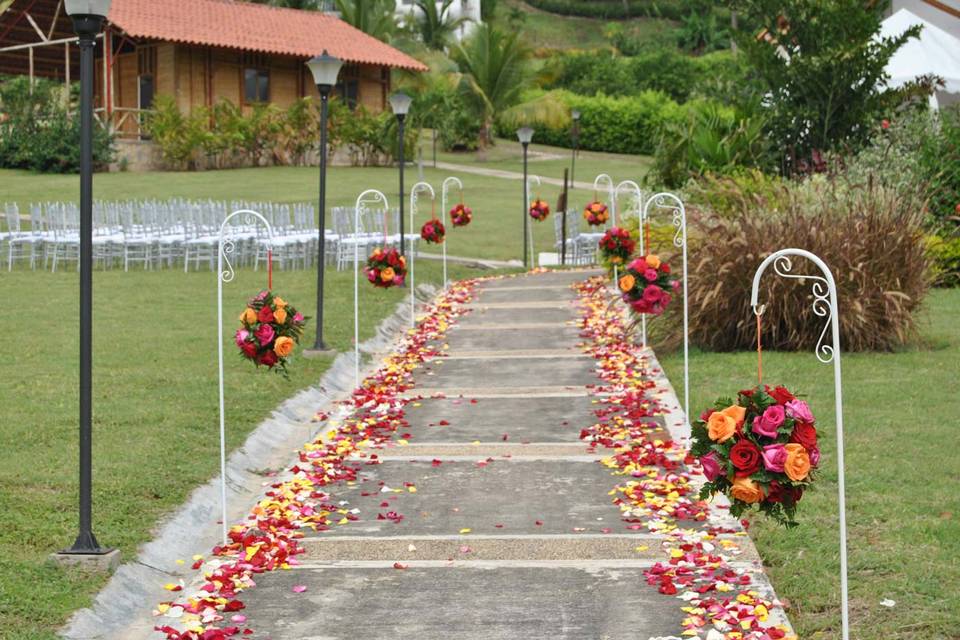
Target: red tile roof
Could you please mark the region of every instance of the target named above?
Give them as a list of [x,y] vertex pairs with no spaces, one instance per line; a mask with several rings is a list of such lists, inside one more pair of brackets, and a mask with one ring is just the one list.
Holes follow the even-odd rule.
[[232,0],[114,0],[109,13],[109,21],[131,36],[292,56],[312,57],[326,51],[346,62],[424,71],[428,68],[415,59],[364,33],[335,17],[318,12],[284,9]]

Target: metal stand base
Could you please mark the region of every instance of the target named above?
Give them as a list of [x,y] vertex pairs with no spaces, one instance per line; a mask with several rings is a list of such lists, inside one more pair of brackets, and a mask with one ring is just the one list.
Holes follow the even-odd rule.
[[75,567],[85,571],[100,573],[109,573],[115,571],[120,565],[121,555],[119,549],[104,549],[97,552],[79,552],[64,551],[50,554],[49,559],[58,565],[64,567]]

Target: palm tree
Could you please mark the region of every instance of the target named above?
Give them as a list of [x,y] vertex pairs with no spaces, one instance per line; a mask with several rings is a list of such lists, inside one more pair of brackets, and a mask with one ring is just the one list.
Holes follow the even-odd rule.
[[472,35],[463,43],[457,46],[453,56],[458,63],[463,74],[462,87],[477,107],[482,119],[480,138],[481,148],[493,143],[493,127],[496,117],[505,110],[517,104],[529,76],[528,63],[531,52],[521,39],[519,31],[505,32],[488,23],[477,27]]
[[344,21],[358,29],[378,39],[385,41],[389,40],[396,27],[395,13],[396,9],[396,0],[335,0],[336,8]]
[[445,50],[450,40],[458,28],[462,27],[468,20],[463,17],[453,18],[450,14],[450,8],[455,0],[441,0],[439,4],[434,0],[414,0],[414,4],[418,11],[415,20],[415,25],[424,44],[431,49]]

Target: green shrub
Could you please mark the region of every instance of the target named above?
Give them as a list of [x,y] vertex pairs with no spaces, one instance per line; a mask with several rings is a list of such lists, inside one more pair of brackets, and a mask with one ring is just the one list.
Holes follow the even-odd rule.
[[702,176],[689,182],[684,189],[691,203],[707,209],[718,216],[730,218],[753,206],[765,212],[779,213],[784,210],[788,187],[782,178],[754,169],[736,169],[728,175],[719,175],[709,172]]
[[[927,251],[923,227],[924,213],[920,202],[879,186],[851,189],[821,177],[798,184],[788,183],[779,212],[765,210],[745,197],[739,210],[725,218],[704,212],[690,216],[690,231],[710,248],[690,254],[690,340],[705,348],[717,350],[751,349],[756,343],[754,315],[750,306],[750,290],[755,269],[766,256],[785,247],[803,248],[820,256],[832,271],[838,286],[841,340],[843,351],[890,350],[915,337],[915,316],[931,283],[931,259]],[[811,283],[777,277],[770,272],[761,283],[760,301],[768,303],[763,319],[764,348],[780,350],[813,350],[825,322],[811,307]],[[796,258],[793,273],[817,274],[816,267]]]
[[[71,88],[70,95],[65,98],[62,84],[44,79],[35,79],[31,89],[30,78],[20,76],[0,80],[0,168],[18,168],[47,173],[73,173],[79,170],[80,118],[75,116],[78,105],[76,85]],[[113,159],[113,136],[95,123],[93,131],[93,155],[95,168],[103,170]]]
[[676,189],[690,179],[709,173],[726,175],[744,168],[766,169],[772,164],[771,146],[763,131],[764,120],[757,116],[743,114],[714,102],[703,101],[685,105],[684,119],[678,121],[668,122],[662,131],[656,151],[653,167],[647,181]]
[[938,122],[933,135],[927,137],[920,154],[920,162],[928,182],[928,191],[930,195],[930,213],[935,222],[957,229],[960,222],[960,105],[955,105],[940,112]]
[[192,169],[196,167],[199,157],[199,153],[211,140],[208,128],[208,111],[199,109],[189,116],[183,115],[172,96],[158,96],[154,103],[154,110],[144,119],[144,131],[152,139],[159,149],[164,160],[171,168],[182,169]]
[[[567,92],[558,92],[561,100],[571,109],[576,109],[581,112],[580,127],[580,145],[582,149],[632,154],[651,154],[655,150],[659,134],[662,128],[682,118],[682,107],[663,94],[648,90],[636,96],[616,98],[600,95],[593,97],[580,96]],[[558,129],[535,124],[535,140],[539,143],[570,148],[571,142],[569,127]]]
[[527,3],[539,9],[552,13],[604,19],[617,19],[646,16],[678,19],[683,15],[682,2],[677,0],[527,0]]
[[960,287],[960,235],[955,234],[951,237],[943,237],[936,235],[928,236],[927,245],[931,256],[935,263],[935,274],[934,285],[941,287]]

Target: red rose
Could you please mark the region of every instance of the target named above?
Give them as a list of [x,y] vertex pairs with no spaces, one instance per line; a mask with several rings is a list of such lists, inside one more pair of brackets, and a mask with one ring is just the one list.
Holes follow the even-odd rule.
[[261,323],[270,323],[274,322],[274,315],[272,309],[268,305],[264,305],[258,313],[258,321]]
[[791,435],[790,442],[800,444],[809,451],[817,446],[817,432],[815,427],[811,424],[801,422],[797,422]]
[[671,272],[669,265],[665,262],[661,262],[659,269],[662,273],[667,274]]
[[778,481],[774,480],[769,484],[766,501],[772,503],[779,503],[783,502],[784,493],[782,485]]
[[760,450],[756,446],[746,439],[740,439],[732,448],[730,452],[730,459],[733,464],[738,470],[737,476],[748,476],[758,470],[762,459]]
[[707,422],[712,414],[715,413],[715,409],[706,409],[700,416],[700,420],[704,422]]
[[789,392],[784,386],[778,386],[772,390],[769,386],[766,386],[766,392],[773,397],[778,404],[785,405],[786,403],[796,399],[794,395]]
[[256,358],[257,351],[257,347],[255,343],[251,342],[244,342],[240,347],[242,352],[247,358],[252,359]]
[[275,352],[272,349],[267,351],[258,358],[258,363],[266,366],[269,368],[271,368],[277,364],[278,358]]
[[392,267],[396,267],[399,263],[398,257],[395,252],[392,251],[387,254],[387,260],[388,264]]
[[885,119],[884,118],[881,122],[881,128],[885,130],[889,129],[890,125],[890,124],[889,120]]

